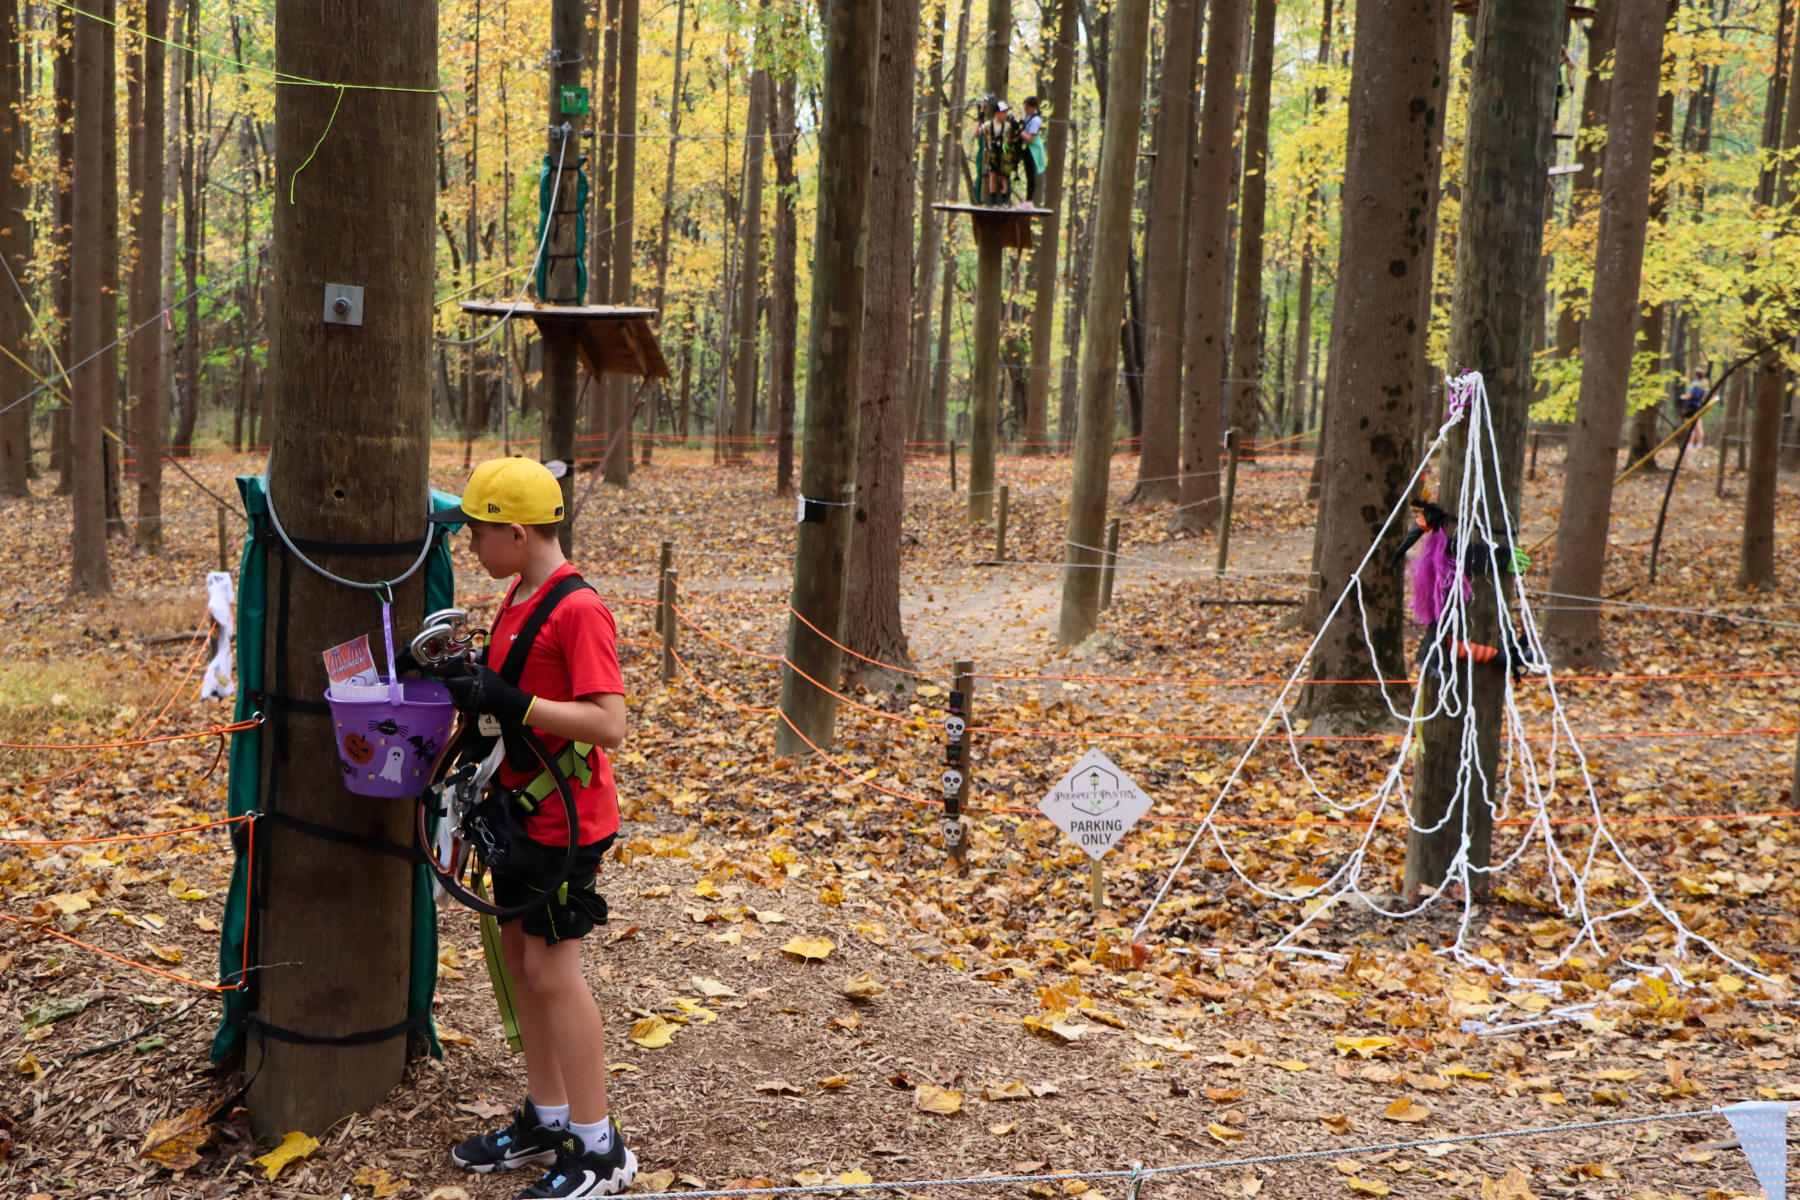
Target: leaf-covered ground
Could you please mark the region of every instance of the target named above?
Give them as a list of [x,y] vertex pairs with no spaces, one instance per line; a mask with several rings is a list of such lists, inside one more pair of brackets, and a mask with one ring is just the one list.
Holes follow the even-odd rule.
[[[651,1184],[891,1181],[1212,1161],[1306,1149],[1335,1151],[1322,1160],[1157,1180],[1145,1195],[1754,1196],[1750,1170],[1716,1117],[1378,1155],[1348,1151],[1390,1141],[1704,1109],[1747,1098],[1800,1098],[1791,997],[1796,829],[1792,796],[1796,607],[1734,591],[1736,499],[1713,500],[1710,451],[1678,490],[1655,587],[1645,581],[1646,546],[1666,475],[1637,477],[1620,490],[1607,592],[1648,608],[1608,610],[1613,676],[1559,684],[1619,841],[1681,918],[1774,984],[1696,954],[1681,962],[1689,990],[1632,976],[1617,960],[1656,961],[1674,950],[1668,925],[1633,917],[1608,924],[1601,952],[1546,972],[1577,929],[1549,904],[1540,851],[1525,855],[1469,929],[1471,950],[1543,985],[1511,987],[1432,953],[1453,931],[1454,904],[1403,924],[1340,905],[1315,922],[1301,957],[1265,949],[1302,918],[1301,905],[1263,901],[1202,851],[1134,956],[1127,936],[1306,644],[1282,607],[1201,603],[1297,598],[1311,550],[1303,460],[1245,467],[1229,577],[1212,577],[1213,540],[1163,540],[1158,514],[1128,512],[1109,651],[1076,659],[1053,649],[1067,461],[1009,461],[1008,566],[992,566],[992,531],[967,527],[941,460],[913,463],[902,600],[917,676],[844,710],[828,762],[777,758],[772,730],[782,644],[793,504],[771,496],[768,464],[736,471],[664,449],[627,493],[597,490],[576,556],[619,614],[634,726],[618,764],[628,825],[606,879],[615,922],[588,945],[589,970],[611,1024],[614,1104]],[[439,1010],[447,1057],[416,1060],[386,1105],[340,1124],[270,1184],[242,1119],[171,1143],[177,1173],[140,1153],[153,1126],[231,1092],[234,1073],[206,1065],[216,1003],[175,976],[211,981],[231,849],[222,829],[136,842],[0,848],[0,1070],[6,1194],[150,1196],[511,1194],[529,1180],[465,1178],[447,1167],[446,1146],[517,1100],[521,1081],[500,1037],[470,915],[446,909]],[[0,695],[7,743],[105,743],[198,729],[229,719],[229,707],[194,699],[207,649],[188,637],[204,621],[202,576],[218,559],[213,500],[170,472],[166,555],[152,561],[117,550],[113,600],[74,604],[65,598],[66,503],[47,496],[11,507],[0,540],[15,568],[0,595]],[[110,750],[0,750],[4,836],[15,841],[178,831],[223,814],[217,737]],[[1331,874],[1363,827],[1327,817],[1280,744],[1259,753],[1227,806],[1229,850],[1261,886],[1291,890]],[[1030,809],[1077,755],[1101,747],[1153,796],[1155,811],[1106,861],[1108,909],[1089,912],[1086,858]],[[966,877],[945,868],[934,809],[948,662],[968,656],[984,675],[977,696],[975,759],[977,824]],[[660,540],[673,540],[685,587],[684,677],[671,689],[657,683],[648,598]],[[1338,741],[1301,749],[1311,776],[1336,797],[1362,796],[1395,753],[1392,741]],[[1552,530],[1561,476],[1547,451],[1525,507],[1529,540]],[[1394,891],[1404,839],[1380,830],[1363,877],[1371,891]],[[1778,559],[1784,590],[1796,579],[1797,489],[1783,481]],[[205,455],[190,468],[221,495],[250,459]],[[491,609],[496,588],[458,548],[459,594]],[[1482,1036],[1462,1023],[1524,1024],[1587,1001],[1578,1018]],[[1594,874],[1608,908],[1631,895],[1615,862]],[[433,483],[458,488],[461,453],[444,450]],[[167,974],[158,976],[51,936],[53,930]],[[966,1186],[956,1196],[1019,1195],[1019,1186]],[[1127,491],[1136,463],[1117,459],[1114,495]],[[1527,688],[1521,707],[1541,722],[1544,696]]]

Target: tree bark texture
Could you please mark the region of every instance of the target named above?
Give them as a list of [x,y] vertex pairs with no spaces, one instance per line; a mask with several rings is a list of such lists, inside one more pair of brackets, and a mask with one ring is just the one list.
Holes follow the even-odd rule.
[[764,164],[766,149],[769,77],[767,71],[759,67],[751,74],[746,132],[744,201],[742,210],[739,262],[739,295],[733,316],[735,325],[732,341],[734,411],[727,459],[739,464],[749,462],[756,383],[757,339],[761,253]]
[[[0,0],[0,257],[14,280],[24,280],[33,253],[31,225],[20,216],[29,203],[29,189],[20,174],[30,136],[21,112],[25,98],[19,0]],[[0,418],[0,499],[28,498],[31,460],[30,419],[37,402],[18,403],[34,383],[13,357],[0,353]],[[31,325],[23,298],[10,280],[0,284],[0,348],[25,360]]]
[[1589,665],[1605,657],[1597,605],[1573,597],[1599,597],[1604,574],[1621,425],[1627,407],[1655,143],[1666,0],[1617,0],[1618,26],[1616,62],[1609,98],[1607,170],[1604,175],[1579,402],[1566,447],[1565,478],[1549,589],[1560,596],[1545,615],[1545,636],[1554,661],[1560,666]]
[[778,191],[775,207],[771,259],[770,333],[773,359],[771,393],[776,414],[777,458],[776,496],[786,498],[793,492],[793,448],[798,312],[797,283],[797,179],[794,144],[797,139],[796,79],[789,71],[776,84],[776,102],[772,112],[771,136]]
[[[996,231],[992,236],[976,236],[977,268],[971,348],[970,425],[967,518],[971,524],[991,521],[995,500],[1001,346],[1001,320],[1004,251]],[[984,54],[986,98],[1005,98],[1008,86],[1012,20],[1010,0],[988,0],[987,35]]]
[[[923,393],[914,436],[916,441],[933,443],[934,451],[944,448],[952,436],[946,418],[950,370],[951,318],[959,263],[954,252],[957,222],[947,216],[942,225],[939,265],[942,278],[936,305],[937,351],[930,373],[929,391]],[[957,195],[963,167],[962,151],[966,102],[970,0],[963,0],[958,22],[949,101],[940,169],[940,196],[947,201]]]
[[1241,147],[1243,165],[1238,204],[1236,295],[1233,307],[1233,331],[1227,424],[1239,428],[1244,457],[1254,458],[1260,425],[1261,393],[1260,380],[1263,349],[1262,288],[1267,201],[1268,132],[1274,49],[1275,0],[1255,0],[1244,131]]
[[[1522,484],[1525,433],[1532,394],[1532,347],[1556,86],[1565,17],[1563,0],[1516,0],[1506,4],[1483,4],[1476,17],[1449,353],[1453,369],[1478,369],[1485,378],[1497,463],[1485,455],[1477,466],[1494,521],[1500,521],[1501,501],[1516,521]],[[1462,793],[1470,801],[1469,812],[1457,812],[1463,717],[1436,716],[1425,724],[1422,759],[1416,768],[1411,824],[1435,832],[1408,831],[1405,890],[1442,885],[1457,854],[1465,849],[1475,891],[1485,891],[1492,833],[1492,791],[1496,787],[1502,705],[1508,681],[1504,656],[1479,666],[1464,657],[1447,660],[1473,705],[1477,747]],[[1500,622],[1511,620],[1498,609],[1490,575],[1475,581],[1470,640],[1500,646]],[[1465,420],[1445,443],[1442,462],[1455,465],[1463,460],[1469,423]],[[1445,471],[1440,504],[1456,512],[1463,481],[1453,469]],[[1427,683],[1423,711],[1433,711],[1435,686]],[[1508,604],[1512,595],[1511,575],[1503,575]],[[1517,537],[1517,532],[1495,528],[1495,537]]]
[[[1024,454],[1041,455],[1050,453],[1049,418],[1055,307],[1059,270],[1059,226],[1065,202],[1065,184],[1072,119],[1073,74],[1080,0],[1061,0],[1055,31],[1056,44],[1053,59],[1048,115],[1043,130],[1046,158],[1041,204],[1053,214],[1040,225],[1034,266],[1034,298],[1031,316],[1031,361],[1028,390]],[[1191,121],[1188,105],[1183,101],[1184,124]],[[1192,8],[1200,0],[1181,0]]]
[[[918,266],[915,275],[910,315],[909,336],[911,361],[920,365],[910,372],[905,434],[908,441],[923,442],[921,430],[931,374],[929,363],[931,329],[943,241],[943,215],[934,208],[948,174],[948,153],[955,136],[945,142],[942,129],[945,112],[943,67],[947,3],[939,3],[934,10],[927,82],[920,102],[924,105],[924,152],[920,161],[918,194],[919,214]],[[951,113],[949,124],[952,131],[960,129],[960,121]]]
[[[293,76],[407,90],[348,90],[333,120],[334,88],[276,88],[274,246],[269,385],[275,398],[268,490],[289,536],[335,543],[393,543],[421,537],[427,508],[434,261],[432,234],[437,5],[371,5],[348,0],[284,0],[276,9],[276,68]],[[393,856],[328,842],[268,822],[258,830],[257,865],[267,873],[257,939],[260,962],[294,964],[260,974],[260,1020],[307,1034],[333,1036],[382,1029],[406,1018],[415,868]],[[246,1066],[257,1133],[322,1132],[348,1114],[380,1103],[401,1079],[408,1043],[401,1037],[361,1046],[308,1046],[252,1041]],[[411,805],[370,803],[343,788],[330,717],[287,707],[266,731],[264,809],[403,845],[413,839]],[[269,655],[281,695],[317,699],[327,686],[321,650],[380,628],[380,606],[373,592],[343,588],[282,552],[269,555]],[[351,556],[314,552],[314,561],[348,579],[371,580],[400,575],[416,555]],[[363,326],[328,325],[320,319],[324,284],[352,280],[365,289]],[[423,617],[423,576],[416,574],[394,588],[397,637]],[[372,179],[382,180],[382,204],[344,205]]]
[[119,222],[116,0],[103,0],[98,13],[102,20],[101,68],[104,99],[100,114],[101,173],[100,290],[99,359],[97,363],[101,390],[101,443],[103,502],[107,532],[123,528],[120,482],[119,373],[118,327],[121,247]]
[[1145,235],[1147,265],[1144,331],[1146,346],[1143,385],[1143,436],[1137,483],[1125,503],[1152,505],[1173,502],[1179,497],[1181,392],[1188,228],[1186,217],[1195,66],[1195,33],[1201,0],[1168,0],[1163,17],[1164,46],[1153,129],[1156,157],[1151,160]]
[[1194,531],[1213,528],[1217,520],[1222,400],[1227,364],[1228,273],[1231,247],[1231,216],[1237,72],[1244,44],[1246,0],[1211,0],[1197,165],[1189,238],[1188,294],[1185,306],[1186,323],[1180,506],[1171,520],[1171,530]]
[[[181,257],[185,303],[182,333],[182,391],[174,451],[177,456],[190,457],[199,408],[201,324],[199,314],[199,274],[203,235],[204,182],[198,155],[199,105],[196,54],[184,55],[185,73],[182,92],[183,119],[182,124],[181,175],[183,235]],[[199,46],[199,0],[189,0],[185,8],[185,43],[191,46]]]
[[166,58],[164,42],[168,26],[169,0],[145,0],[145,37],[140,58],[142,108],[140,126],[133,129],[135,213],[133,238],[135,254],[129,297],[129,323],[134,332],[128,344],[128,393],[132,409],[132,436],[137,458],[136,547],[150,555],[160,551],[162,454],[168,426],[169,344],[164,321],[156,319],[163,306],[164,219],[158,202],[165,190],[164,127],[166,123]]
[[109,381],[104,378],[105,285],[103,244],[107,225],[103,109],[115,103],[105,81],[106,26],[97,20],[81,19],[75,23],[73,55],[74,127],[72,246],[82,251],[71,255],[70,374],[71,414],[67,450],[72,486],[71,590],[77,594],[99,595],[111,592],[106,533],[104,426]]
[[1136,169],[1145,82],[1150,0],[1117,0],[1112,13],[1105,123],[1096,182],[1091,290],[1084,325],[1080,402],[1068,518],[1058,632],[1059,646],[1076,646],[1096,631],[1099,611],[1100,572],[1111,459],[1112,414],[1119,367],[1116,339],[1124,314],[1127,260],[1130,253]]
[[[561,175],[553,184],[555,212],[550,215],[545,245],[544,288],[537,300],[551,305],[580,305],[585,299],[577,270],[578,256],[592,247],[582,247],[577,236],[578,180],[583,144],[581,115],[561,112],[560,88],[580,85],[584,12],[580,0],[553,0],[550,47],[556,56],[548,75],[546,159],[548,169]],[[559,541],[565,556],[572,553],[574,492],[579,396],[578,348],[572,332],[553,323],[542,324],[543,417],[540,432],[540,454],[543,461],[559,460],[569,465],[560,478],[566,517],[558,527]],[[589,279],[590,291],[604,296],[608,275]]]
[[[617,69],[617,106],[614,163],[610,296],[611,303],[630,306],[633,302],[633,275],[636,257],[635,192],[636,181],[640,0],[620,0]],[[629,486],[633,460],[631,421],[634,387],[625,375],[609,375],[595,382],[602,384],[606,415],[607,445],[615,446],[605,464],[605,481],[616,487]]]
[[[1607,140],[1610,106],[1608,90],[1614,76],[1609,66],[1619,28],[1619,5],[1600,5],[1587,30],[1587,52],[1581,106],[1581,118],[1575,145],[1576,163],[1581,169],[1572,176],[1568,224],[1579,225],[1591,214],[1598,197]],[[1559,298],[1556,331],[1556,357],[1568,359],[1579,351],[1582,338],[1582,318],[1577,308],[1586,299],[1586,289],[1572,288]]]
[[[1443,130],[1451,74],[1449,56],[1454,18],[1449,0],[1357,0],[1355,37],[1362,46],[1383,46],[1381,55],[1355,55],[1349,97],[1347,158],[1341,200],[1342,235],[1332,322],[1320,504],[1314,555],[1321,613],[1329,609],[1357,571],[1389,516],[1410,501],[1408,486],[1417,464],[1413,434],[1428,354],[1428,330],[1418,318],[1432,283],[1429,265],[1439,206]],[[1334,728],[1377,724],[1389,715],[1379,687],[1330,681],[1406,677],[1404,574],[1387,566],[1410,521],[1395,520],[1359,577],[1359,590],[1321,631],[1301,712]]]
[[56,146],[57,162],[52,240],[54,264],[49,293],[60,335],[54,349],[53,398],[50,467],[58,472],[57,495],[73,495],[73,477],[68,454],[72,382],[67,373],[71,364],[72,308],[70,241],[73,227],[74,124],[75,90],[74,53],[75,17],[69,9],[56,9],[57,39],[52,77],[55,125],[51,135]]
[[874,685],[888,683],[892,675],[867,659],[912,667],[899,606],[906,436],[911,370],[909,339],[894,334],[908,328],[912,303],[915,140],[913,122],[919,0],[883,0],[875,102],[883,117],[875,132],[868,223],[869,230],[857,462],[843,640],[853,656],[845,662],[844,676]]
[[842,629],[845,571],[852,525],[861,374],[866,255],[873,155],[875,86],[882,0],[834,0],[825,16],[823,38],[825,57],[815,226],[801,496],[823,503],[816,519],[797,526],[795,566],[777,737],[778,753],[793,754],[827,746],[832,738],[841,661],[837,643]]

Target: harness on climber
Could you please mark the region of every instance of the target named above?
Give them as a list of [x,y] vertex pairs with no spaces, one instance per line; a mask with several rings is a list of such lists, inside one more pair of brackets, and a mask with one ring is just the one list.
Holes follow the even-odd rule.
[[1012,117],[1007,102],[992,96],[981,100],[978,112],[976,171],[978,187],[977,203],[987,205],[1010,205],[1013,177],[1018,168],[1019,156],[1023,146],[1019,136],[1019,123]]
[[[579,843],[579,822],[571,777],[586,787],[592,782],[591,745],[571,741],[553,756],[530,727],[483,715],[473,721],[462,717],[436,762],[431,785],[419,801],[418,834],[439,887],[466,907],[505,922],[543,904],[542,898],[508,908],[496,905],[478,893],[483,870],[518,871],[547,854],[559,861],[549,892],[559,892],[571,882]],[[431,614],[410,647],[412,660],[425,673],[439,677],[470,674],[479,663],[464,611],[448,608]],[[592,587],[578,576],[567,576],[537,603],[497,671],[506,682],[517,685],[533,644],[557,605],[570,594]],[[569,841],[565,848],[545,847],[528,836],[524,824],[554,792],[561,799]],[[494,778],[504,760],[519,772],[539,768],[521,787],[501,788]],[[427,816],[440,817],[437,837],[429,835]]]
[[1452,637],[1446,625],[1451,587],[1461,587],[1465,600],[1474,594],[1470,577],[1496,572],[1521,573],[1530,562],[1518,548],[1506,543],[1494,545],[1471,538],[1458,565],[1454,548],[1457,517],[1428,499],[1416,498],[1410,503],[1418,512],[1414,524],[1391,557],[1390,566],[1399,566],[1414,545],[1424,542],[1420,555],[1412,563],[1412,609],[1415,619],[1432,631],[1422,639],[1417,655],[1422,671],[1436,673],[1429,650],[1441,640],[1452,657],[1468,659],[1476,663],[1489,663],[1502,658],[1516,680],[1530,660],[1506,615],[1499,617],[1504,646],[1493,646]]

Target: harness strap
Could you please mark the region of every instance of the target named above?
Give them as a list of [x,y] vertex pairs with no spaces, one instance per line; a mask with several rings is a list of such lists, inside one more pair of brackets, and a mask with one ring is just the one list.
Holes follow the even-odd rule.
[[[518,687],[532,647],[556,608],[568,596],[580,590],[594,590],[579,574],[571,574],[558,581],[538,602],[508,649],[498,672],[507,683]],[[524,771],[538,765],[535,757],[518,737],[516,730],[502,726],[508,764],[515,770]]]

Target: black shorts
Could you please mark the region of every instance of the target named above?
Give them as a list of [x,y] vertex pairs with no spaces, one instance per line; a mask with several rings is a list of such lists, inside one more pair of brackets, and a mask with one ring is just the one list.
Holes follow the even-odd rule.
[[493,875],[494,903],[503,908],[513,908],[541,897],[543,901],[519,918],[524,935],[542,938],[548,945],[585,936],[598,924],[607,923],[608,908],[604,897],[595,891],[600,860],[615,840],[615,834],[578,848],[566,888],[556,887],[565,848],[535,844],[542,851],[525,871]]

